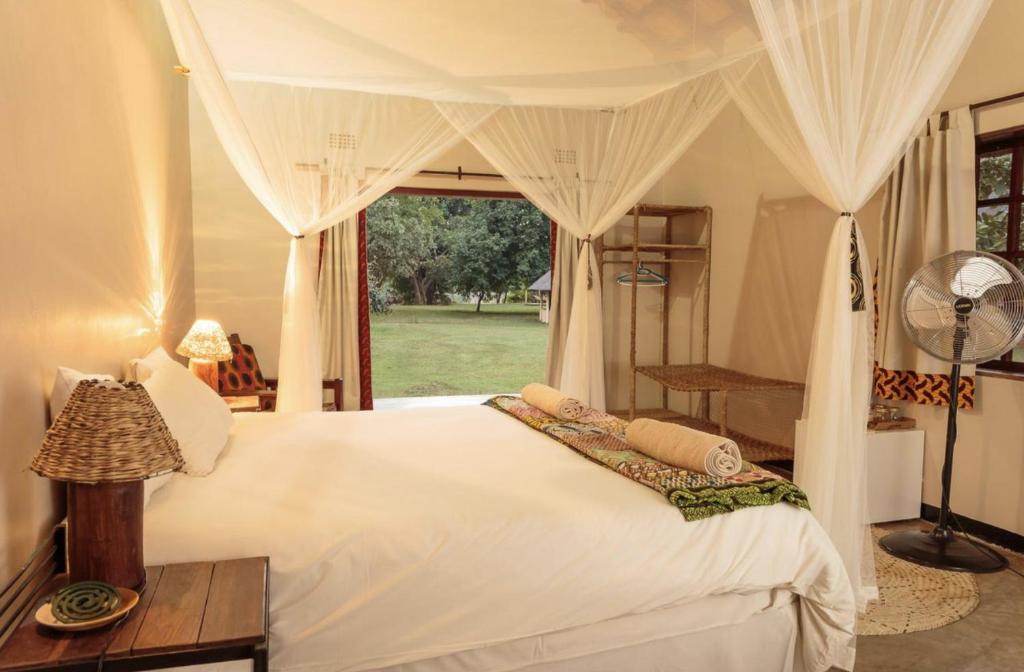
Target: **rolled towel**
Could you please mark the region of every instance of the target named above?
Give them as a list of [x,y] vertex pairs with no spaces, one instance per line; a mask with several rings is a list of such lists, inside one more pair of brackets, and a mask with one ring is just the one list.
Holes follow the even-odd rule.
[[522,400],[550,415],[566,420],[575,420],[581,416],[585,408],[581,401],[565,396],[560,390],[538,383],[532,383],[525,386],[521,392]]
[[738,445],[730,439],[696,430],[680,425],[642,418],[634,420],[627,425],[625,436],[630,447],[659,461],[691,471],[722,477],[732,476],[740,472],[742,465],[742,458]]

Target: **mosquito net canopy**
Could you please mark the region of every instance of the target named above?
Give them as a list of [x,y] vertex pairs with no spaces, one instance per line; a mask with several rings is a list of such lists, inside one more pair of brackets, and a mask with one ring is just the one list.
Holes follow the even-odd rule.
[[631,104],[759,48],[761,40],[751,7],[745,0],[439,0],[335,1],[327,0],[193,0],[190,5],[227,79],[258,80],[429,98],[435,100],[527,105],[614,107]]
[[870,294],[862,291],[871,271],[854,215],[888,173],[917,126],[930,114],[983,17],[990,0],[310,0],[162,0],[171,35],[227,154],[248,186],[292,238],[284,297],[278,410],[320,409],[320,361],[315,290],[316,233],[357,213],[465,136],[521,192],[582,242],[560,384],[564,392],[604,409],[604,369],[600,286],[588,277],[595,261],[589,240],[607,229],[672,166],[730,98],[801,184],[839,214],[827,252],[805,398],[808,455],[797,455],[796,475],[841,554],[859,598],[872,597],[873,572],[867,548],[864,458],[871,369]]

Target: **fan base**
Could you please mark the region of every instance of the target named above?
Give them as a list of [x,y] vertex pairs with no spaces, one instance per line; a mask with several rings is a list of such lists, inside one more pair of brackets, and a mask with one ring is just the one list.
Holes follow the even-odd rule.
[[937,528],[929,532],[921,531],[902,532],[890,534],[881,539],[879,543],[882,548],[896,557],[925,566],[954,571],[978,573],[988,573],[1000,571],[1006,568],[1008,564],[1006,558],[990,548],[981,544],[976,544],[957,536],[946,530]]

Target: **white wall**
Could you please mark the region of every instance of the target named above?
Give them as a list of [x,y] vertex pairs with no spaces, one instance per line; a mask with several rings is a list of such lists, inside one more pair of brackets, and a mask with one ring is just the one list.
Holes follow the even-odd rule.
[[159,342],[172,349],[194,320],[194,300],[186,84],[170,70],[176,62],[158,3],[138,0],[0,0],[0,127],[4,130],[0,159],[0,343],[0,584],[22,563],[63,509],[59,491],[27,469],[48,425],[47,401],[57,365],[120,376],[126,359],[140,356]]
[[265,375],[276,376],[279,346],[284,278],[289,246],[289,235],[266,211],[237,174],[221,147],[197,94],[190,86],[189,106],[190,148],[192,159],[192,208],[195,248],[195,293],[196,313],[199,319],[216,319],[228,333],[238,332],[245,342],[253,346]]

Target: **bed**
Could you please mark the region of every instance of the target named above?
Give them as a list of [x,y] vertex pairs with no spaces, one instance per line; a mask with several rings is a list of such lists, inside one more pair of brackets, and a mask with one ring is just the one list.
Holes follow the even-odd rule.
[[808,512],[787,504],[750,508],[689,523],[659,494],[583,458],[564,445],[489,407],[475,407],[319,414],[239,414],[227,446],[212,475],[200,478],[177,475],[153,496],[145,515],[147,561],[157,563],[263,555],[271,557],[271,668],[291,672],[390,672],[623,670],[746,669],[820,671],[853,667],[854,601],[842,563],[823,530]]

